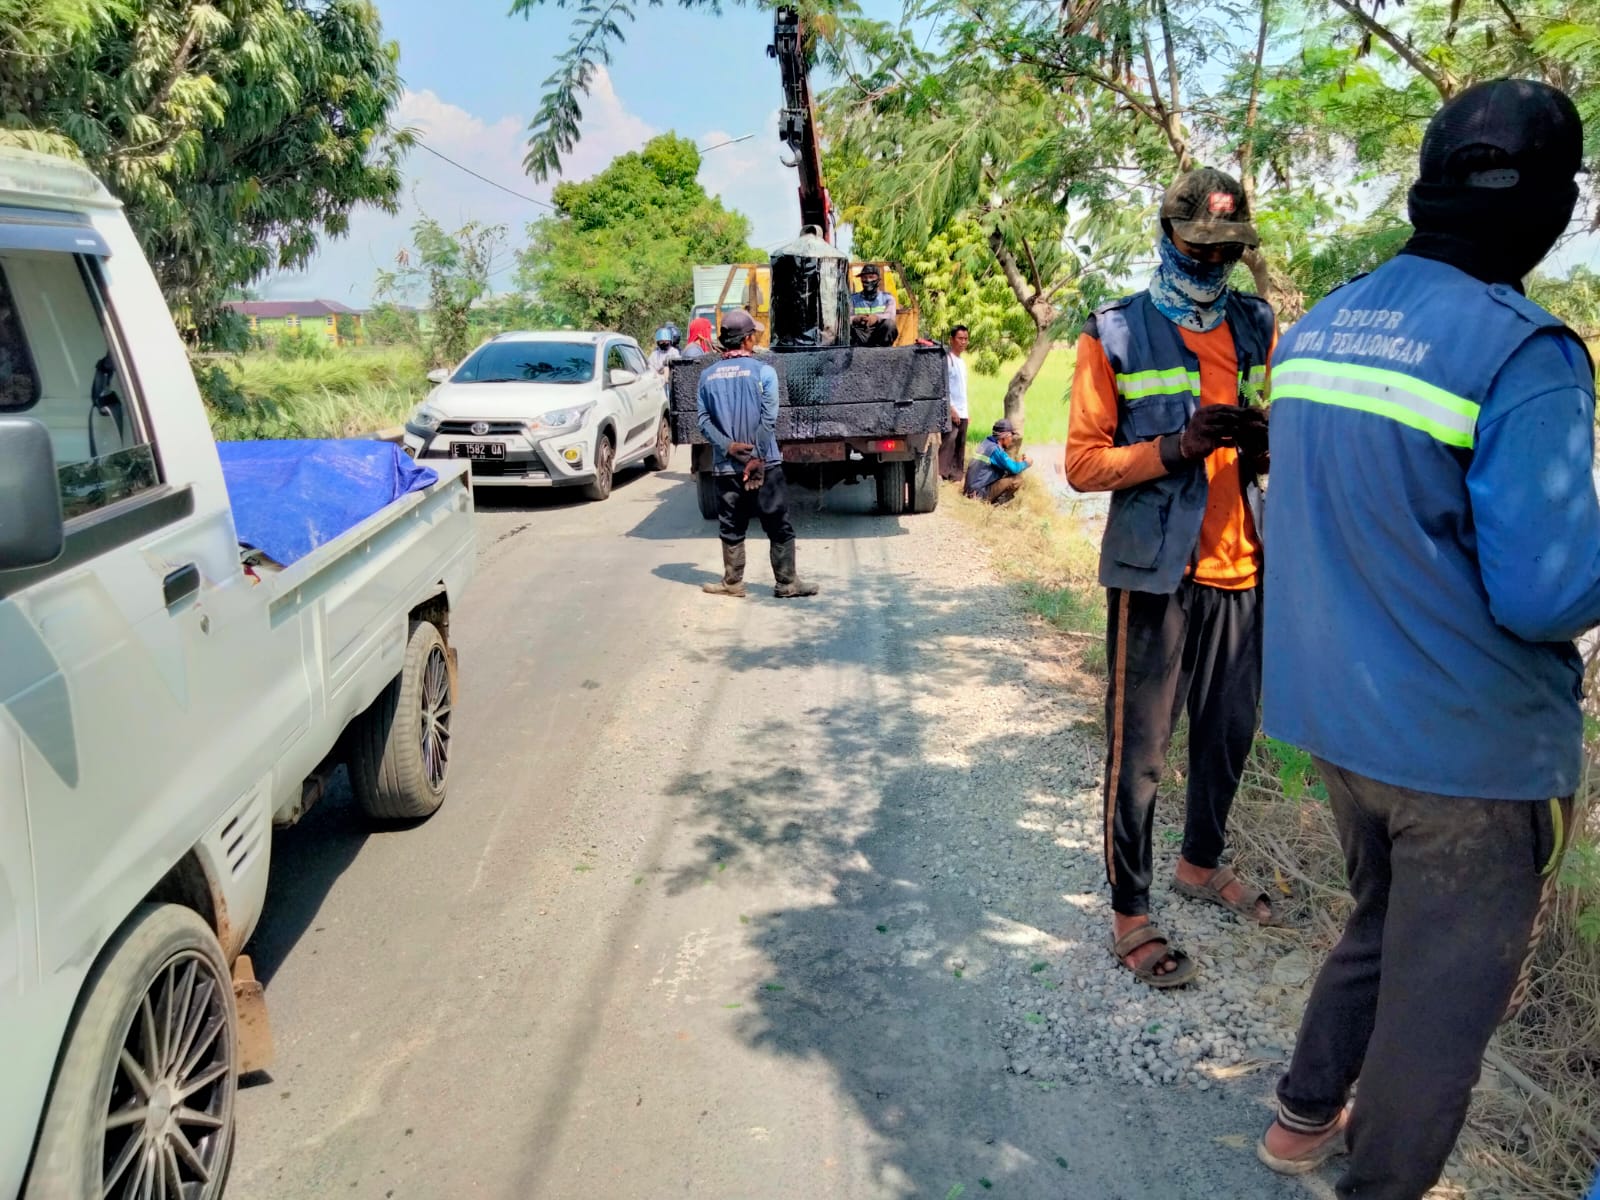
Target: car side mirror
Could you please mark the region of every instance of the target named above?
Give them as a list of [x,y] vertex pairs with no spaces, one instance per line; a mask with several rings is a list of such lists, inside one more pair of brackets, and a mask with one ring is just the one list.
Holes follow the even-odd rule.
[[633,371],[623,368],[614,368],[608,372],[609,386],[616,387],[626,386],[637,382],[639,376]]
[[427,380],[431,383],[436,384],[444,384],[448,380],[450,372],[445,368],[436,368],[431,370],[427,374]]
[[0,417],[0,570],[24,569],[50,563],[61,554],[64,544],[64,521],[54,452],[47,429],[37,421],[15,417]]

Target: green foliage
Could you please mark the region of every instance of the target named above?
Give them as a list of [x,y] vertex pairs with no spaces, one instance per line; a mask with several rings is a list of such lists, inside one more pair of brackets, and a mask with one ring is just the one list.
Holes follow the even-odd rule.
[[1580,937],[1591,944],[1600,944],[1600,848],[1589,842],[1577,841],[1566,851],[1558,882],[1576,905],[1575,927]]
[[401,89],[395,45],[383,42],[376,8],[364,0],[0,0],[0,140],[80,157],[121,197],[172,307],[187,311],[203,333],[212,327],[224,294],[268,271],[304,266],[324,235],[343,235],[352,209],[367,203],[392,211],[400,188],[399,157],[408,139],[388,123]]
[[373,305],[364,318],[363,324],[367,343],[374,346],[409,346],[421,350],[424,343],[418,311],[385,301]]
[[1563,279],[1535,274],[1529,281],[1528,293],[1531,298],[1562,319],[1586,340],[1600,339],[1600,274],[1588,266],[1577,266]]
[[[288,357],[275,352],[257,352],[229,359],[202,356],[192,363],[215,435],[224,441],[263,438],[340,437],[366,434],[398,424],[425,395],[428,387],[421,358],[409,349],[322,350]],[[291,342],[313,339],[282,339]]]
[[623,154],[590,181],[560,183],[552,193],[557,212],[529,226],[530,245],[519,257],[519,282],[524,291],[538,297],[555,323],[632,332],[646,340],[653,328],[669,319],[683,325],[692,302],[692,266],[697,263],[765,261],[765,254],[747,244],[748,221],[708,195],[698,181],[699,154],[692,142],[669,133],[654,138],[640,151]]
[[[900,262],[920,304],[920,325],[925,335],[944,341],[955,324],[967,324],[972,335],[968,359],[972,371],[993,375],[1003,363],[1019,359],[1031,343],[1034,328],[1002,277],[993,268],[992,253],[975,221],[956,221],[918,246],[909,247],[913,256]],[[870,258],[879,256],[860,226],[856,227],[856,243],[860,256]]]
[[1258,743],[1266,758],[1284,796],[1291,801],[1300,802],[1309,797],[1322,804],[1328,803],[1328,795],[1317,771],[1312,757],[1308,752],[1297,747],[1263,736]]
[[506,227],[471,221],[452,233],[444,229],[436,219],[424,214],[413,227],[414,250],[402,251],[396,269],[378,273],[374,295],[381,301],[392,301],[425,289],[427,297],[429,328],[425,343],[426,355],[433,366],[455,366],[473,347],[471,314],[474,305],[487,296],[506,238]]

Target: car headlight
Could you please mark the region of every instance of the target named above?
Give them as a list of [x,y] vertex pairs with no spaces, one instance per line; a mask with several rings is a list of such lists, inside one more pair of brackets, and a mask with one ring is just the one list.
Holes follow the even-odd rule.
[[416,410],[412,416],[410,424],[423,431],[435,431],[443,421],[443,416],[425,405]]
[[582,405],[552,411],[533,418],[526,422],[526,429],[530,435],[550,435],[574,430],[581,425],[585,417],[595,406],[594,401]]

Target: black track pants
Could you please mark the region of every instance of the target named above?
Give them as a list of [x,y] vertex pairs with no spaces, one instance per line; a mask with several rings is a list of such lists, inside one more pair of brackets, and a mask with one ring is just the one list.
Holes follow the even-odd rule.
[[725,544],[743,543],[752,515],[758,520],[770,542],[777,544],[793,540],[795,535],[788,516],[786,484],[781,466],[767,466],[763,485],[756,491],[746,491],[741,475],[718,475],[714,477],[717,491],[717,508],[720,538]]
[[1189,762],[1183,858],[1199,867],[1217,867],[1225,842],[1225,825],[1255,733],[1261,684],[1261,595],[1259,589],[1227,591],[1184,581],[1171,596],[1113,589],[1108,592],[1107,774],[1104,800],[1105,858],[1114,911],[1123,915],[1146,915],[1153,868],[1152,838],[1155,799],[1174,726],[1183,710],[1189,715]]

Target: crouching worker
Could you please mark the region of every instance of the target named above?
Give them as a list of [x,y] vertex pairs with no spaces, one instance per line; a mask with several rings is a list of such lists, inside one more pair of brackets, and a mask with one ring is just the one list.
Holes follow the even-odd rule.
[[816,595],[818,588],[797,578],[795,533],[789,520],[782,462],[775,435],[779,397],[775,368],[753,356],[754,339],[763,327],[740,309],[725,316],[721,334],[723,357],[701,373],[697,396],[698,427],[712,445],[723,568],[722,580],[702,587],[709,594],[745,597],[745,536],[752,514],[758,519],[769,540],[775,597],[786,598]]
[[1031,459],[1024,454],[1020,459],[1013,458],[1009,452],[1017,443],[1019,436],[1012,422],[1006,419],[995,421],[991,434],[980,446],[966,472],[962,495],[998,505],[1010,502],[1020,486],[1022,474],[1031,466]]

